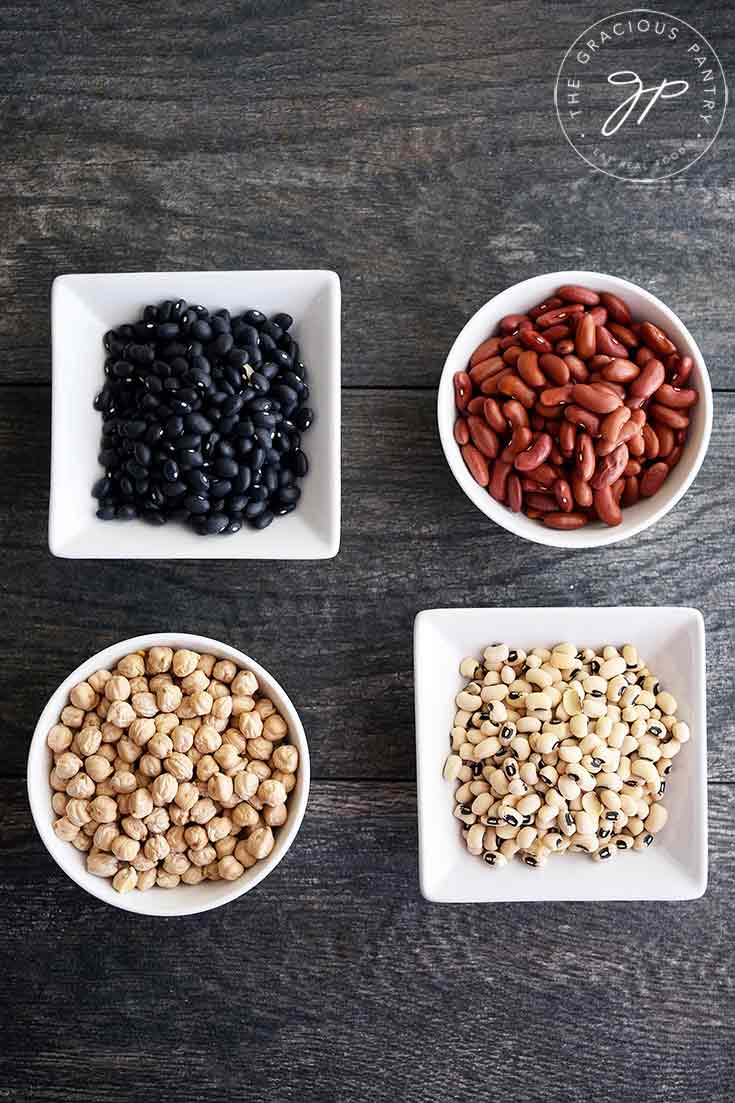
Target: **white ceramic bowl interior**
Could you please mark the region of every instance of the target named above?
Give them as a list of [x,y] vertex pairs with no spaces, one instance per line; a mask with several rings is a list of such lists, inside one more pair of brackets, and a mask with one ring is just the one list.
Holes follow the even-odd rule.
[[[705,456],[711,433],[713,407],[711,386],[703,357],[692,335],[676,314],[650,292],[622,278],[596,272],[566,271],[535,276],[511,287],[492,298],[471,317],[456,339],[446,359],[439,385],[437,402],[439,431],[443,449],[453,475],[468,498],[489,518],[504,528],[525,539],[549,546],[580,548],[608,545],[631,537],[651,526],[673,508],[694,480]],[[649,320],[665,329],[682,353],[690,355],[695,362],[691,382],[699,391],[700,399],[692,414],[685,450],[680,461],[656,495],[623,510],[623,522],[612,529],[596,521],[580,529],[568,531],[552,530],[520,513],[515,514],[494,499],[474,481],[465,465],[452,432],[456,416],[453,389],[453,376],[466,369],[471,354],[480,343],[495,332],[499,321],[508,313],[523,313],[552,295],[563,284],[579,284],[615,293],[627,302],[636,320]]]
[[[87,660],[65,679],[49,699],[38,721],[29,750],[27,770],[28,795],[35,825],[47,850],[65,873],[81,887],[104,902],[128,911],[155,916],[182,916],[215,908],[249,892],[275,868],[288,851],[300,827],[307,803],[310,780],[310,761],[305,731],[293,703],[275,678],[251,658],[234,648],[203,636],[175,633],[156,633],[133,638],[114,644]],[[189,649],[231,659],[241,666],[253,671],[262,687],[288,722],[291,742],[298,749],[300,761],[296,785],[289,797],[287,823],[277,831],[274,849],[267,858],[257,863],[235,882],[205,882],[194,886],[180,885],[173,889],[155,888],[121,894],[113,889],[110,880],[89,874],[85,867],[85,855],[55,836],[52,825],[56,817],[51,806],[52,792],[49,783],[51,755],[46,743],[47,732],[56,723],[72,687],[99,669],[112,668],[125,654],[158,644]]]
[[[334,272],[321,270],[68,274],[54,280],[51,299],[52,347],[52,430],[49,546],[53,555],[66,558],[297,559],[330,558],[338,553],[340,529],[340,281]],[[303,441],[310,465],[297,509],[259,532],[245,525],[239,533],[220,537],[201,537],[179,522],[155,528],[142,521],[98,521],[90,488],[103,472],[97,461],[103,417],[91,406],[104,381],[103,334],[108,330],[138,317],[145,305],[180,296],[213,309],[227,307],[233,314],[253,306],[270,315],[283,310],[295,317],[292,331],[308,369],[314,420]]]
[[[701,615],[696,609],[673,607],[621,607],[613,608],[447,609],[420,612],[415,620],[414,645],[420,884],[423,897],[436,902],[457,903],[515,901],[690,899],[703,895],[707,881],[706,693],[704,627]],[[583,854],[552,855],[542,869],[533,870],[516,860],[497,870],[467,852],[457,820],[453,816],[455,783],[446,782],[441,774],[448,752],[455,696],[465,683],[457,670],[463,657],[480,656],[487,645],[500,640],[524,648],[552,645],[564,639],[585,647],[633,642],[646,662],[678,700],[680,716],[689,723],[693,737],[675,759],[664,802],[670,816],[666,826],[649,850],[616,854],[612,862],[600,863]]]

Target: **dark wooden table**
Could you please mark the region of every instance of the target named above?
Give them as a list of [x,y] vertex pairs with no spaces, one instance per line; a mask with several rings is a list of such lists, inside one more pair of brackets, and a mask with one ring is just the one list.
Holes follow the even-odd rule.
[[[0,14],[3,171],[0,186],[0,499],[3,519],[1,780],[3,1033],[0,1099],[49,1103],[193,1099],[357,1100],[524,1099],[717,1103],[732,1100],[735,751],[733,672],[735,425],[732,114],[711,151],[689,172],[654,187],[627,185],[588,169],[566,145],[553,111],[556,68],[572,38],[615,4],[405,0],[193,4],[9,0]],[[710,880],[706,898],[692,903],[439,907],[422,901],[417,882],[411,627],[422,606],[681,602],[702,608],[708,633]],[[204,564],[54,561],[46,547],[49,446],[49,285],[63,271],[262,267],[334,267],[344,281],[343,524],[339,558],[324,563],[216,563],[213,578]],[[33,831],[23,785],[27,744],[45,697],[80,660],[118,638],[156,629],[199,631],[240,645],[283,679],[302,713],[311,741],[315,780],[303,830],[287,858],[257,891],[225,909],[179,921],[156,921],[105,908],[60,874]],[[613,271],[649,287],[683,316],[703,348],[716,390],[714,434],[704,468],[683,503],[654,529],[616,548],[563,555],[520,542],[484,521],[456,487],[439,451],[433,393],[448,345],[469,314],[495,291],[538,271],[566,267]],[[713,41],[726,68],[735,61],[735,8],[727,3],[666,1]]]

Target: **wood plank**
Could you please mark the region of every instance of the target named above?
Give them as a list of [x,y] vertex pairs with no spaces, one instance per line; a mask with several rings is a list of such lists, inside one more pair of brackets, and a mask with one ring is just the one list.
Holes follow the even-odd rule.
[[[286,2],[212,13],[208,5],[182,14],[178,3],[157,4],[130,21],[124,6],[104,5],[81,23],[70,0],[52,5],[12,4],[4,12],[0,73],[4,118],[4,185],[0,205],[0,234],[7,248],[0,268],[0,381],[48,380],[48,291],[59,272],[252,267],[333,267],[342,275],[344,291],[344,377],[347,385],[433,385],[456,333],[474,310],[499,290],[538,272],[577,266],[611,270],[651,289],[678,311],[700,343],[716,387],[735,389],[733,358],[735,277],[728,250],[735,200],[730,168],[734,141],[726,130],[694,169],[655,187],[631,187],[588,169],[568,147],[555,118],[552,83],[562,56],[585,22],[576,7],[540,21],[537,6],[526,0],[511,5],[463,0],[445,11],[431,2],[350,4]],[[735,8],[710,1],[697,4],[696,25],[715,36],[724,68],[735,59]]]
[[247,1096],[312,1101],[365,1099],[384,1101],[475,1097],[487,1083],[498,1097],[611,1101],[628,1097],[634,1083],[650,1103],[726,1103],[730,1098],[735,1015],[731,974],[734,786],[710,786],[710,886],[704,899],[663,908],[656,903],[514,905],[438,907],[420,899],[417,886],[415,809],[413,785],[316,783],[300,836],[278,869],[247,897],[217,911],[164,923],[114,910],[85,895],[54,866],[31,827],[22,784],[3,782],[0,839],[6,859],[0,878],[6,912],[0,935],[5,991],[15,996],[3,1037],[3,1098],[39,1103],[180,1098],[182,1077],[189,1098],[215,1103],[247,1084]]
[[[54,561],[46,547],[49,399],[46,389],[4,387],[0,415],[0,508],[7,519],[2,593],[4,618],[22,636],[22,645],[8,647],[3,671],[13,691],[5,701],[6,774],[22,774],[29,733],[48,694],[82,660],[113,641],[151,630],[191,630],[233,643],[259,660],[283,682],[301,711],[312,743],[315,775],[327,778],[409,778],[414,774],[411,630],[413,617],[420,608],[481,605],[692,604],[703,610],[708,634],[709,769],[712,780],[735,780],[734,701],[731,675],[732,613],[735,597],[731,534],[735,487],[731,441],[735,432],[735,396],[719,395],[711,449],[697,482],[677,508],[650,531],[617,547],[615,556],[597,549],[560,556],[553,550],[520,542],[479,515],[453,481],[436,438],[433,395],[426,392],[348,391],[344,395],[343,548],[335,560],[312,564],[252,562],[244,574],[241,562],[218,562],[214,583],[200,562]],[[251,597],[256,594],[257,617],[250,617]]]

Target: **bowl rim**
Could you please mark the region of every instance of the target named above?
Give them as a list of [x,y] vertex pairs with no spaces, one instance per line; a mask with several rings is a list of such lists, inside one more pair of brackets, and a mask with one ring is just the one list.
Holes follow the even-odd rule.
[[[516,536],[533,543],[570,550],[608,546],[633,537],[651,527],[675,507],[688,490],[699,472],[709,446],[713,420],[713,399],[711,382],[704,358],[696,341],[678,314],[651,292],[624,277],[597,271],[565,270],[540,273],[500,290],[471,314],[455,338],[445,359],[437,388],[436,413],[440,439],[445,458],[457,483],[476,508],[497,525]],[[621,294],[631,291],[662,312],[688,348],[687,352],[694,359],[698,375],[698,387],[704,420],[701,438],[691,459],[683,483],[647,518],[622,524],[613,528],[589,526],[570,532],[549,529],[538,523],[528,521],[525,515],[515,515],[476,484],[462,460],[459,448],[452,435],[454,406],[452,394],[452,376],[467,366],[453,363],[466,332],[480,315],[492,312],[491,308],[502,297],[530,291],[539,282],[553,280],[559,283],[584,283],[599,280],[609,281]]]
[[[106,904],[131,912],[163,919],[195,914],[215,909],[249,892],[272,872],[290,849],[303,821],[310,789],[310,758],[307,737],[300,717],[291,699],[277,680],[259,663],[240,650],[213,638],[185,632],[153,632],[125,639],[106,647],[77,666],[49,696],[40,714],[30,742],[27,758],[27,793],[34,825],[50,856],[61,870],[83,890]],[[156,645],[167,645],[175,648],[188,648],[215,655],[219,658],[230,658],[253,672],[266,690],[279,698],[279,705],[288,720],[290,737],[299,752],[298,782],[289,801],[289,818],[276,837],[276,847],[266,859],[260,861],[244,884],[234,881],[229,892],[209,902],[174,907],[163,913],[147,906],[149,892],[120,894],[109,888],[109,879],[90,876],[78,860],[78,852],[68,843],[69,862],[62,860],[55,845],[59,841],[53,831],[52,793],[47,778],[40,780],[38,771],[40,756],[47,750],[46,739],[50,726],[57,721],[61,710],[57,702],[68,694],[72,687],[95,671],[133,651]],[[161,890],[169,894],[175,890]]]

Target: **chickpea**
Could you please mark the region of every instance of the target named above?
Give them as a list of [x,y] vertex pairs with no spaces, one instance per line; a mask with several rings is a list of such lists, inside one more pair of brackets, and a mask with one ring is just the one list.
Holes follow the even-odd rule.
[[84,727],[78,734],[75,740],[79,753],[85,757],[95,754],[98,750],[102,741],[101,730],[93,727]]
[[110,783],[115,792],[119,794],[130,794],[134,792],[137,787],[136,780],[134,774],[126,770],[120,770],[113,774]]
[[105,686],[104,693],[107,700],[111,702],[120,701],[127,701],[131,695],[131,686],[129,680],[122,675],[113,675],[107,682]]
[[222,744],[222,738],[218,732],[209,725],[203,724],[198,730],[194,738],[194,745],[199,752],[204,755],[210,754],[218,749]]
[[234,854],[238,861],[242,864],[245,869],[250,868],[255,865],[257,860],[250,851],[247,846],[247,840],[243,840],[237,843]]
[[173,732],[179,725],[179,719],[176,715],[167,713],[159,713],[154,720],[154,724],[156,731],[164,735],[171,736]]
[[106,721],[101,727],[102,739],[103,743],[113,744],[120,740],[123,734],[123,729],[108,721]]
[[148,832],[147,827],[141,819],[133,815],[126,815],[121,822],[121,826],[125,834],[137,841],[141,841],[147,838]]
[[191,729],[182,725],[177,725],[171,735],[174,750],[184,753],[189,752],[194,744],[195,734]]
[[268,806],[263,809],[263,819],[267,826],[271,827],[281,827],[286,821],[288,816],[287,805],[285,803],[275,806]]
[[197,849],[189,849],[186,856],[192,864],[201,868],[206,866],[217,859],[215,848],[208,842],[205,846]]
[[69,798],[65,793],[53,793],[51,804],[52,802],[52,809],[58,816],[63,817]]
[[232,855],[219,859],[218,867],[218,871],[221,878],[229,881],[233,881],[239,878],[244,872],[244,866]]
[[201,869],[191,864],[188,869],[181,875],[181,881],[188,885],[195,885],[201,883],[204,879],[204,875]]
[[86,868],[88,872],[96,876],[105,877],[114,877],[118,870],[118,860],[111,854],[95,851],[93,848],[87,856],[86,864]]
[[258,760],[266,762],[271,758],[272,746],[268,739],[262,736],[249,739],[247,743],[247,755],[252,760]]
[[132,764],[141,757],[141,748],[135,743],[124,735],[116,744],[117,756],[128,765]]
[[197,801],[190,811],[190,818],[194,823],[205,824],[216,815],[216,808],[212,800],[207,797],[203,797]]
[[218,773],[209,778],[208,785],[208,794],[214,800],[222,802],[229,801],[232,797],[234,788],[232,779],[223,773]]
[[260,698],[256,703],[255,708],[263,721],[268,717],[276,712],[274,704],[268,698]]
[[99,670],[87,679],[88,682],[96,694],[101,694],[102,693],[107,682],[111,676],[111,673],[107,670]]
[[206,829],[209,840],[214,843],[230,834],[233,826],[232,820],[225,816],[213,817],[208,823]]
[[169,828],[166,834],[166,838],[169,844],[172,853],[184,853],[187,848],[185,837],[185,828],[181,825],[177,825]]
[[177,887],[180,882],[180,877],[177,875],[167,873],[164,869],[159,869],[156,874],[156,885],[159,887],[168,889]]
[[204,672],[208,678],[212,676],[213,669],[216,662],[216,657],[207,653],[205,653],[199,656],[198,669]]
[[196,775],[199,781],[208,782],[210,778],[219,772],[219,765],[211,755],[203,755],[196,764]]
[[145,785],[148,779],[157,777],[162,772],[163,768],[161,759],[151,754],[145,754],[140,758],[139,765],[139,770],[144,780]]
[[65,751],[57,757],[55,764],[55,769],[58,776],[63,780],[68,781],[77,774],[83,765],[82,759],[70,751]]
[[248,803],[244,801],[236,806],[232,811],[231,816],[233,824],[238,828],[242,828],[246,827],[251,828],[257,826],[260,821],[259,813]]
[[179,783],[175,801],[180,808],[187,810],[191,809],[199,799],[199,793],[196,786],[189,781],[184,781]]
[[154,808],[154,810],[144,818],[144,822],[150,835],[166,834],[170,826],[170,819],[168,813],[165,808]]
[[148,689],[155,694],[161,689],[174,685],[174,680],[171,674],[167,673],[161,673],[150,678],[148,684]]
[[84,719],[85,713],[83,709],[68,704],[61,712],[60,720],[62,725],[72,729],[78,729],[82,727]]
[[[130,814],[130,804],[131,794],[119,794],[115,797],[118,807],[118,812],[119,816],[125,816]],[[137,786],[137,779],[136,784]]]
[[278,713],[274,713],[266,718],[263,725],[263,736],[272,742],[277,742],[288,736],[288,726],[285,720]]
[[205,691],[209,685],[210,679],[202,670],[197,670],[181,680],[181,690],[187,695]]
[[164,835],[161,834],[148,837],[144,844],[143,850],[146,857],[153,861],[160,861],[168,856],[170,852],[170,847]]
[[133,696],[133,706],[126,701],[116,701],[110,704],[107,716],[107,721],[123,729],[127,729],[136,718],[136,711],[133,707],[136,700],[140,695]]
[[189,817],[187,810],[182,808],[175,804],[168,805],[169,816],[173,825],[182,826],[187,825]]
[[243,713],[254,711],[255,706],[255,702],[252,697],[244,696],[232,696],[232,708],[231,715],[237,719]]
[[221,741],[235,747],[236,751],[241,755],[245,753],[247,740],[236,728],[228,727],[221,736]]
[[136,652],[125,656],[118,664],[117,668],[120,674],[129,679],[133,678],[142,677],[145,673],[145,662],[142,654]]
[[256,761],[250,761],[247,768],[249,772],[254,773],[260,782],[270,777],[272,772],[268,764],[264,761]]
[[139,788],[131,795],[130,802],[130,809],[131,815],[138,819],[142,820],[152,812],[153,808],[153,799],[150,792],[147,788]]
[[223,744],[214,753],[213,758],[221,769],[226,770],[236,765],[239,761],[240,757],[236,749],[230,744]]
[[158,689],[156,693],[156,701],[159,711],[163,713],[174,713],[181,703],[183,695],[179,687],[175,685],[171,685]]
[[186,870],[190,868],[191,864],[189,860],[184,853],[169,854],[163,861],[163,869],[166,873],[178,876],[180,877]]
[[109,760],[101,755],[97,754],[88,757],[85,762],[85,770],[91,779],[96,783],[102,782],[113,773],[113,767]]
[[115,747],[109,744],[101,744],[97,752],[99,756],[105,759],[112,764],[118,756],[121,740],[116,749]]
[[110,704],[104,696],[102,696],[94,713],[101,719],[106,719],[110,708]]
[[244,801],[255,795],[258,789],[259,780],[256,774],[249,770],[238,774],[234,779],[234,793]]
[[75,839],[79,832],[79,827],[63,816],[55,821],[53,825],[53,830],[59,839],[70,842]]
[[225,659],[217,661],[212,670],[213,677],[217,680],[228,684],[232,682],[238,672],[237,666],[231,659]]
[[259,799],[266,805],[273,807],[280,805],[285,804],[287,796],[285,788],[281,782],[271,779],[262,782],[259,787],[257,793]]
[[172,663],[172,669],[177,678],[184,678],[195,671],[200,658],[199,654],[193,651],[185,649],[180,649],[173,654]]
[[258,712],[254,710],[251,712],[244,712],[239,715],[238,720],[238,725],[241,732],[248,740],[254,739],[261,736],[263,728],[263,722]]
[[[147,718],[151,718],[155,717],[158,711],[156,699],[153,693],[149,691],[133,693],[131,700],[131,706],[128,706],[129,710],[132,715],[128,725],[121,724],[121,726],[128,726],[136,716]],[[121,723],[116,718],[115,723]]]
[[223,722],[227,722],[231,716],[232,710],[232,698],[227,694],[216,698],[212,707],[212,716],[216,721]]
[[207,690],[214,700],[215,701],[230,695],[228,688],[224,683],[214,680],[212,680]]
[[148,674],[154,674],[166,672],[170,669],[173,658],[173,653],[172,649],[166,646],[153,646],[148,652],[146,660],[146,670]]
[[192,778],[194,770],[193,764],[186,754],[176,751],[172,751],[164,760],[163,764],[165,770],[171,774],[178,781],[186,781]]
[[50,771],[49,780],[51,787],[54,791],[63,792],[67,789],[67,780],[59,777],[57,770],[54,768]]
[[171,803],[177,795],[178,787],[178,781],[169,773],[162,773],[153,782],[150,789],[154,804],[158,806],[166,805]]
[[147,678],[141,676],[130,678],[131,695],[148,692],[149,690],[149,686]]
[[105,823],[97,826],[93,838],[93,843],[96,849],[103,851],[107,851],[111,850],[113,841],[118,837],[118,828],[116,823]]
[[139,747],[144,747],[156,733],[156,725],[152,719],[144,717],[138,717],[133,721],[128,730],[128,738]]
[[85,712],[95,708],[98,702],[98,696],[88,682],[84,681],[73,687],[70,693],[70,700],[72,705]]
[[71,840],[72,845],[80,852],[88,852],[92,847],[92,839],[86,834],[84,829],[82,829],[75,838]]
[[213,704],[213,698],[211,694],[205,690],[194,693],[191,695],[190,699],[195,715],[203,716],[211,713]]
[[159,732],[149,741],[146,747],[147,753],[152,754],[159,758],[164,759],[173,752],[173,742],[169,736]]
[[132,867],[128,866],[119,870],[113,878],[112,885],[115,890],[122,894],[126,893],[135,889],[138,882],[138,874]]
[[270,827],[264,826],[256,828],[246,841],[247,847],[251,854],[257,859],[261,859],[267,857],[271,852],[275,842],[273,834]]
[[236,675],[230,684],[230,688],[233,696],[253,697],[259,691],[259,685],[256,677],[251,671],[241,670]]
[[69,800],[65,810],[66,817],[70,822],[78,827],[82,827],[91,821],[92,817],[90,813],[90,804],[88,800],[79,798],[75,798]]
[[69,728],[62,724],[56,724],[50,730],[47,736],[47,746],[56,754],[61,754],[70,747],[73,738],[72,733]]
[[285,788],[287,793],[289,793],[294,789],[296,782],[296,777],[295,773],[288,773],[281,770],[274,770],[272,774],[273,779],[281,781]]
[[272,763],[275,768],[286,773],[295,773],[298,766],[299,757],[297,748],[289,744],[283,744],[275,749],[272,756]]
[[127,862],[132,862],[137,855],[140,849],[140,843],[124,834],[120,834],[112,842],[109,849],[119,860]]
[[110,823],[117,819],[117,803],[110,796],[98,795],[91,802],[89,806],[89,812],[92,819],[99,823]]
[[192,850],[199,850],[206,846],[209,840],[206,830],[201,826],[197,825],[193,825],[186,828],[184,832],[184,838],[188,846]]
[[235,848],[238,840],[233,834],[221,838],[214,843],[216,853],[218,858],[221,858],[234,853]]
[[155,866],[137,874],[138,875],[137,890],[144,891],[154,886],[156,882],[156,878],[157,872]]

